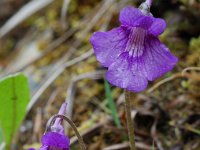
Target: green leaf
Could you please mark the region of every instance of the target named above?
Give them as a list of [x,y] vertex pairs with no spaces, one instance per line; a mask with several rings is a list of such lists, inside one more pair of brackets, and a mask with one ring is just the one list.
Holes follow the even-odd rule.
[[117,127],[120,128],[122,127],[119,119],[115,103],[114,103],[111,91],[110,86],[106,80],[104,79],[105,90],[106,92],[106,97],[109,107],[109,108],[111,111],[113,119]]
[[22,74],[17,74],[15,75],[9,76],[1,80],[0,81],[0,125],[3,131],[4,139],[8,147],[11,143],[12,137],[13,137],[21,123],[25,116],[26,112],[26,108],[30,98],[30,93],[28,83],[28,79]]
[[187,123],[184,127],[188,130],[199,135],[200,135],[200,129],[196,129],[191,126],[193,125],[188,124]]

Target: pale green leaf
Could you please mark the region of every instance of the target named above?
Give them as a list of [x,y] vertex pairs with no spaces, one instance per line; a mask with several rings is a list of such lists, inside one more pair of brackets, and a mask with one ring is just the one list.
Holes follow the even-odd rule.
[[6,141],[7,145],[10,145],[12,138],[16,132],[21,123],[25,116],[26,112],[26,108],[30,98],[30,93],[27,78],[22,74],[17,74],[15,75],[9,76],[1,80],[0,81],[0,127],[1,127],[3,131],[4,139]]

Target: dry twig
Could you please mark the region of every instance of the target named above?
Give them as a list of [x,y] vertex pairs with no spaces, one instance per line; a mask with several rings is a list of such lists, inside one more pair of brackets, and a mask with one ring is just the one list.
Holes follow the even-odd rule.
[[53,71],[51,75],[45,82],[33,96],[31,99],[29,104],[27,108],[27,113],[29,112],[32,107],[37,101],[38,99],[42,94],[48,87],[51,83],[53,83],[58,76],[67,68],[75,64],[88,58],[93,55],[93,51],[91,50],[87,52],[80,56],[73,59],[72,60],[65,63],[61,66],[54,72]]
[[61,10],[61,22],[63,29],[66,29],[68,25],[67,22],[66,18],[67,14],[67,11],[69,6],[70,0],[63,0],[63,6]]
[[65,101],[68,103],[67,108],[67,117],[68,115],[71,119],[72,115],[74,100],[75,88],[76,83],[81,80],[85,79],[89,79],[87,78],[94,80],[100,79],[104,77],[104,75],[105,71],[94,71],[96,72],[91,72],[83,74],[80,75],[76,77],[71,80],[69,86],[67,90],[67,96]]
[[7,33],[8,33],[14,28],[30,16],[40,10],[54,1],[55,0],[47,0],[43,1],[39,0],[33,0],[31,1],[20,9],[17,13],[13,14],[15,15],[11,17],[0,29],[0,38],[4,37]]

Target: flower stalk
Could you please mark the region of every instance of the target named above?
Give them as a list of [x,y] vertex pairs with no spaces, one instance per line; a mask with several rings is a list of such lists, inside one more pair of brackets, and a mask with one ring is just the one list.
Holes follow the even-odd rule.
[[127,126],[129,139],[130,145],[131,150],[137,150],[136,147],[135,142],[134,127],[134,123],[132,118],[131,117],[131,109],[130,100],[131,102],[130,94],[131,94],[130,92],[125,90],[125,106],[126,114]]

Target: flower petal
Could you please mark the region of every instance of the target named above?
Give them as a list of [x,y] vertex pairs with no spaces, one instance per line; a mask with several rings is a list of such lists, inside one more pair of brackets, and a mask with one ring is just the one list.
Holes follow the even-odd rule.
[[120,55],[120,56],[115,63],[114,63],[109,67],[107,72],[106,74],[106,78],[110,83],[114,85],[128,90],[134,92],[138,92],[142,91],[147,87],[148,83],[146,76],[143,73],[143,63],[141,59],[139,58],[131,58],[128,53],[129,52],[124,52],[124,53]]
[[126,27],[119,27],[107,32],[95,32],[90,39],[90,41],[92,45],[96,56],[98,61],[104,66],[107,67],[114,62],[119,55],[125,50],[126,43],[128,39]]
[[153,22],[150,28],[149,29],[149,33],[155,36],[157,36],[163,33],[166,27],[166,22],[162,19],[158,18],[154,18]]
[[131,26],[134,25],[135,21],[142,16],[143,16],[142,12],[138,9],[131,6],[128,6],[121,10],[119,20],[123,25]]
[[52,147],[51,146],[59,148],[65,150],[63,149],[68,149],[69,147],[69,145],[70,141],[68,137],[55,132],[49,132],[45,134],[44,134],[42,138],[42,142],[43,146],[48,146]]
[[152,24],[154,19],[152,16],[142,16],[140,17],[136,20],[132,26],[137,27],[138,27],[142,28],[146,30],[151,27]]
[[148,36],[146,40],[145,49],[145,51],[142,57],[143,57],[146,72],[148,80],[152,81],[170,71],[171,71],[177,62],[178,61],[177,57],[170,53],[169,49],[163,44],[160,42],[158,38],[152,36]]
[[139,9],[129,6],[125,8],[121,11],[120,16],[120,18],[119,19],[122,24],[123,25],[133,27],[138,27],[142,28],[147,29],[150,27],[153,22],[153,17],[151,16],[147,16],[142,13]]

